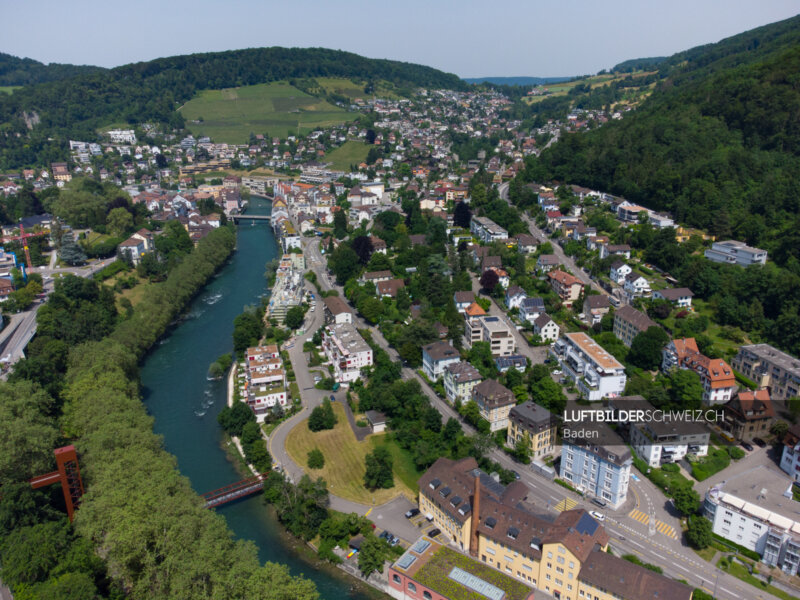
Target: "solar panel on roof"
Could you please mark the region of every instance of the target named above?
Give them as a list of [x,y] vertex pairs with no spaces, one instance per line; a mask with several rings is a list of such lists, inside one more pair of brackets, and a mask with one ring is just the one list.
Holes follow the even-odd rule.
[[505,591],[457,567],[453,567],[448,577],[454,581],[492,600],[502,600],[505,596]]
[[414,554],[406,553],[398,560],[397,564],[398,568],[407,569],[417,558]]
[[575,528],[579,533],[587,535],[593,535],[597,530],[600,524],[592,517],[588,513],[584,513],[579,520]]
[[431,544],[428,540],[424,539],[419,539],[411,548],[412,551],[418,554],[422,554],[425,550],[431,546]]

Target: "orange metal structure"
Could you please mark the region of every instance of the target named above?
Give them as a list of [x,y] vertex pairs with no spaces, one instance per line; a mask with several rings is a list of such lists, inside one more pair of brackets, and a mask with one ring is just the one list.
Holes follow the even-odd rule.
[[81,479],[76,450],[73,445],[58,448],[54,452],[57,464],[57,471],[38,476],[30,480],[31,487],[35,489],[51,485],[60,482],[65,501],[69,520],[73,520],[75,511],[79,506],[84,490]]

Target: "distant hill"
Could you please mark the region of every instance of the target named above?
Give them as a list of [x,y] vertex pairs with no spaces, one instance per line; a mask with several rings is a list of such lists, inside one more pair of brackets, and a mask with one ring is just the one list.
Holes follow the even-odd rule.
[[[392,84],[400,91],[422,87],[464,90],[468,85],[456,76],[429,67],[396,61],[366,58],[352,53],[319,48],[304,49],[272,47],[170,57],[103,70],[96,70],[62,80],[22,88],[0,98],[0,148],[0,170],[63,158],[67,139],[94,139],[98,128],[114,123],[160,122],[181,128],[184,118],[175,110],[200,92],[284,80],[297,83],[300,89],[307,89],[306,80],[316,77],[336,77],[369,82],[385,81]],[[27,124],[34,112],[40,122],[29,131]]]
[[533,77],[521,76],[519,77],[493,77],[471,78],[463,78],[464,81],[471,84],[490,83],[497,85],[522,86],[532,86],[569,81],[573,77]]
[[81,66],[53,63],[47,64],[28,58],[19,58],[10,54],[0,53],[0,86],[19,86],[60,80],[91,72],[105,70],[99,67],[89,66]]
[[657,66],[666,60],[667,60],[667,57],[649,57],[647,58],[641,58],[626,60],[614,66],[610,71],[617,73],[625,73],[642,70],[649,70]]
[[623,119],[586,133],[566,135],[542,154],[537,164],[538,176],[564,180],[618,194],[656,210],[670,210],[679,221],[706,229],[723,238],[733,237],[770,250],[770,257],[780,264],[794,265],[800,273],[800,89],[796,83],[800,65],[800,16],[677,54],[661,62],[653,93],[638,108]]

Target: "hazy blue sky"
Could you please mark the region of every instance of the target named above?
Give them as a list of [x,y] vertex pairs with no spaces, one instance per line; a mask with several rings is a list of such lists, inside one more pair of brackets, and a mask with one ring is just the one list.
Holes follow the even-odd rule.
[[500,1],[448,0],[365,1],[355,0],[109,0],[43,0],[32,4],[16,0],[0,0],[0,22],[6,23],[0,41],[0,51],[43,61],[113,66],[171,55],[264,46],[325,47],[346,50],[370,57],[394,59],[425,64],[465,77],[484,76],[567,76],[593,73],[627,59],[671,54],[700,44],[711,43],[751,28],[781,20],[800,12],[799,0],[626,0],[512,0]]

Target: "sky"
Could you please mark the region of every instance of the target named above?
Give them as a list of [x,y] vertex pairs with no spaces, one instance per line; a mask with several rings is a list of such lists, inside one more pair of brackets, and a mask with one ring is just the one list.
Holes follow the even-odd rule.
[[173,55],[266,46],[321,47],[345,50],[373,58],[385,58],[423,64],[465,77],[502,76],[571,76],[594,73],[628,59],[667,55],[800,14],[799,0],[504,0],[406,0],[401,2],[381,0],[163,0],[40,0],[32,13],[30,3],[17,0],[0,0],[0,21],[7,24],[0,39],[0,52],[51,62],[98,65],[108,67]]

